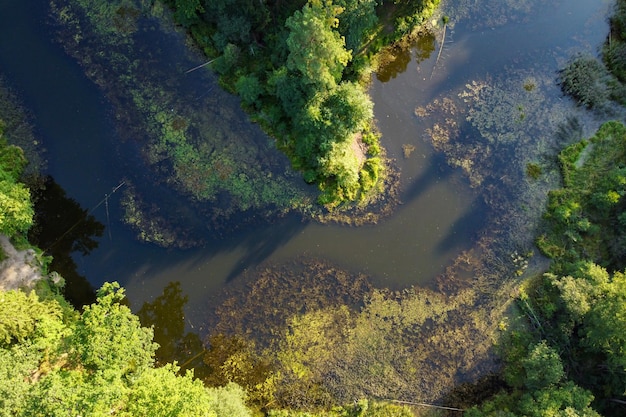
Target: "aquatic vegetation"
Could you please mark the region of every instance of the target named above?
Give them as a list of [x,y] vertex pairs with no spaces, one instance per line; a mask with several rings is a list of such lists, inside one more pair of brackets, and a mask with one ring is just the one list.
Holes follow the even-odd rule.
[[[305,109],[310,115],[301,119],[301,147],[293,150],[305,156],[308,147],[321,148],[317,157],[304,160],[304,179],[309,182],[318,181],[320,167],[326,171],[319,199],[326,207],[316,206],[315,200],[319,190],[306,185],[276,148],[292,147],[281,139],[274,143],[253,124],[246,121],[235,98],[216,88],[216,78],[204,71],[187,72],[198,65],[193,51],[174,47],[189,42],[183,34],[162,26],[164,21],[156,19],[163,11],[154,6],[121,1],[102,6],[79,2],[62,5],[53,2],[53,11],[62,27],[59,36],[68,52],[79,60],[90,78],[100,86],[115,107],[116,127],[123,141],[137,144],[128,157],[132,164],[143,164],[155,183],[171,188],[197,209],[209,228],[219,228],[235,215],[251,219],[296,211],[320,221],[348,221],[354,225],[374,220],[389,212],[388,208],[396,202],[393,180],[397,177],[381,149],[375,129],[364,121],[371,117],[371,102],[355,83],[346,81],[316,96]],[[191,224],[165,224],[177,218],[175,204],[164,205],[158,214],[149,208],[153,203],[145,181],[137,174],[126,174],[134,185],[133,199],[143,204],[126,204],[127,220],[144,240],[162,244],[174,244],[175,236],[189,235]],[[237,76],[235,83],[247,107],[255,107],[266,87],[256,75]],[[229,43],[232,54],[223,54],[213,65],[218,72],[240,60],[244,51]],[[276,114],[266,108],[254,118],[262,125],[272,121]],[[328,211],[346,200],[356,200],[350,210]],[[105,26],[107,19],[121,19],[122,31]],[[303,106],[289,104],[290,111],[299,111]],[[272,123],[273,129],[281,130],[281,124]],[[198,242],[202,240],[182,238],[182,241]],[[350,136],[350,142],[336,139]],[[208,202],[211,206],[200,206],[200,202]],[[331,120],[344,121],[332,125]]]
[[530,178],[534,180],[538,180],[542,173],[542,169],[540,165],[536,163],[532,162],[529,162],[526,166],[526,175]]
[[[530,141],[532,136],[548,122],[550,116],[544,115],[551,112],[545,110],[546,98],[536,80],[530,76],[523,79],[515,78],[505,81],[492,81],[488,79],[483,82],[476,82],[466,85],[466,90],[458,95],[470,106],[466,118],[480,133],[481,137],[497,148],[503,145],[518,144]],[[531,84],[537,87],[530,89],[526,87]]]
[[560,175],[557,164],[545,156],[554,154],[555,147],[575,140],[580,131],[580,126],[576,119],[571,118],[567,105],[558,99],[558,90],[550,77],[540,77],[538,71],[507,71],[502,77],[474,81],[465,85],[461,91],[437,98],[427,106],[415,109],[416,117],[429,117],[432,122],[424,131],[424,139],[443,155],[451,166],[459,167],[486,204],[485,215],[489,226],[471,251],[459,255],[437,282],[442,291],[457,291],[474,278],[481,276],[481,287],[487,292],[493,292],[492,286],[507,282],[513,286],[515,281],[546,266],[541,257],[533,257],[534,242],[548,192],[558,185]]
[[[350,273],[322,260],[303,258],[281,265],[266,265],[250,271],[242,277],[242,285],[226,291],[222,304],[215,311],[215,322],[210,324],[214,332],[229,335],[251,335],[260,347],[268,346],[274,337],[282,334],[288,318],[303,311],[313,311],[322,308],[344,304],[353,308],[360,306],[364,296],[373,289],[366,275]],[[267,296],[272,293],[272,303],[267,304]],[[258,326],[263,321],[264,326]]]
[[121,202],[122,207],[124,211],[124,222],[137,231],[137,239],[144,242],[151,243],[164,247],[187,247],[187,243],[188,239],[181,236],[173,230],[169,222],[159,214],[159,207],[153,207],[149,210],[135,193],[134,187],[129,183],[124,192]]
[[[417,117],[431,117],[433,125],[425,130],[425,139],[433,145],[434,149],[444,154],[450,165],[460,167],[465,173],[473,187],[500,182],[503,186],[516,187],[522,182],[528,163],[539,158],[550,142],[544,139],[550,136],[565,113],[565,106],[553,99],[548,99],[548,91],[552,88],[550,80],[539,78],[535,75],[522,72],[514,72],[497,79],[476,80],[469,83],[457,94],[458,98],[450,97],[437,98],[427,106],[414,110]],[[468,124],[461,125],[463,117]]]
[[[270,206],[285,209],[290,209],[297,205],[297,198],[304,198],[301,188],[297,186],[292,176],[284,176],[274,175],[272,167],[266,165],[273,158],[268,155],[270,149],[264,149],[253,143],[244,144],[236,135],[240,133],[250,133],[237,128],[235,116],[219,109],[215,111],[207,110],[200,115],[196,115],[197,110],[176,102],[171,92],[161,91],[157,98],[151,93],[159,87],[150,85],[137,89],[132,89],[131,93],[137,107],[152,130],[152,140],[147,144],[146,155],[150,164],[161,169],[166,165],[171,176],[170,181],[184,193],[188,193],[195,199],[215,202],[221,192],[227,191],[231,196],[238,210],[261,209]],[[216,126],[219,119],[222,124],[228,123],[229,129],[220,130]],[[267,160],[259,161],[262,156],[267,156]]]
[[577,102],[586,107],[602,112],[608,111],[611,97],[611,85],[616,83],[612,79],[611,75],[600,61],[593,57],[580,55],[574,57],[570,61],[559,73],[559,82],[564,93],[574,98]]
[[411,144],[403,144],[402,147],[404,157],[408,159],[411,155],[414,150],[415,152],[415,146]]
[[459,1],[448,1],[442,2],[441,12],[448,16],[453,23],[457,21],[464,20],[471,21],[473,29],[486,28],[491,28],[501,26],[512,21],[517,22],[527,21],[533,17],[533,11],[545,6],[546,0],[508,0],[484,2],[478,2],[474,0],[461,0]]
[[[199,210],[191,218],[204,217],[209,227],[219,227],[236,214],[274,216],[310,206],[314,191],[308,187],[290,170],[288,162],[253,124],[243,121],[235,99],[215,87],[215,80],[205,73],[194,72],[192,76],[181,76],[182,68],[193,66],[190,56],[175,50],[174,45],[184,43],[183,35],[158,29],[160,22],[149,16],[156,11],[148,7],[139,7],[140,13],[129,9],[130,2],[102,7],[85,4],[87,19],[81,19],[82,13],[71,4],[54,8],[66,30],[59,34],[69,52],[82,62],[88,75],[102,88],[107,96],[117,107],[117,127],[123,140],[137,143],[139,154],[132,163],[142,163],[152,174],[153,182],[170,187]],[[150,187],[140,176],[128,173],[130,182],[134,184],[133,192],[129,190],[125,201],[126,221],[136,229],[143,240],[165,246],[198,244],[202,239],[192,232],[195,220],[184,226],[171,211],[180,210],[170,203],[160,205],[158,212],[149,208],[154,204],[148,196]],[[135,29],[122,32],[101,26],[105,19],[122,14],[126,25]],[[153,47],[158,37],[169,38],[166,43],[172,50]],[[179,60],[174,66],[154,65],[171,59]],[[199,207],[199,202],[211,202],[210,206]],[[80,33],[78,42],[72,33]],[[198,87],[209,91],[197,91]]]
[[[492,276],[477,263],[472,262],[472,283],[478,290],[468,290],[468,282],[462,283],[449,295],[425,289],[411,288],[399,291],[372,288],[366,275],[350,274],[331,264],[303,258],[300,268],[296,264],[284,266],[262,265],[255,271],[249,271],[247,280],[236,290],[228,290],[224,301],[217,309],[217,323],[211,323],[212,334],[237,335],[244,338],[248,346],[255,346],[256,354],[269,360],[272,366],[267,378],[272,381],[274,406],[313,409],[356,398],[371,397],[412,401],[432,400],[441,397],[454,382],[491,368],[490,353],[498,333],[496,316],[508,307],[510,288],[498,273],[500,294],[488,283]],[[525,267],[523,259],[515,265],[519,269]],[[466,348],[469,343],[474,347],[470,353]]]

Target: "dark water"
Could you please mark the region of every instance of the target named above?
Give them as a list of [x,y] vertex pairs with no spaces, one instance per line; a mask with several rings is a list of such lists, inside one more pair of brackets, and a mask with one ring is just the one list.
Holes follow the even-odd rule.
[[[415,119],[414,108],[428,104],[435,97],[486,74],[498,75],[507,67],[541,67],[545,73],[554,74],[571,51],[584,50],[594,53],[607,34],[606,15],[609,3],[602,1],[562,1],[536,8],[526,23],[517,21],[494,27],[475,27],[475,22],[460,19],[449,31],[440,61],[434,66],[438,45],[430,55],[417,48],[411,51],[405,68],[399,68],[395,77],[384,83],[373,79],[371,92],[385,147],[401,168],[403,204],[392,217],[377,225],[357,228],[302,223],[292,216],[272,225],[258,225],[198,249],[183,251],[166,250],[138,243],[128,229],[119,222],[118,196],[111,193],[128,170],[136,169],[123,155],[133,151],[120,148],[111,119],[112,110],[96,86],[85,77],[81,68],[54,43],[46,19],[47,5],[45,1],[24,2],[0,0],[0,72],[35,116],[36,131],[48,150],[49,173],[67,193],[107,227],[98,247],[87,257],[75,256],[79,271],[96,287],[107,280],[117,280],[127,287],[131,300],[136,306],[160,293],[170,281],[180,281],[184,292],[189,296],[190,316],[206,307],[206,299],[217,292],[228,281],[264,261],[283,262],[302,255],[321,257],[351,270],[366,272],[380,286],[400,287],[431,282],[459,252],[470,247],[486,225],[486,209],[476,190],[470,188],[460,171],[448,167],[423,139],[424,123]],[[416,148],[407,159],[403,155],[403,145],[412,145]]]

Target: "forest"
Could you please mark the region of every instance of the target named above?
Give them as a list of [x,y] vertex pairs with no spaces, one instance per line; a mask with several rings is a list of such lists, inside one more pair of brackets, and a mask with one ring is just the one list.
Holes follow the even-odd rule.
[[177,21],[187,27],[208,57],[215,57],[211,65],[221,76],[221,85],[239,95],[255,121],[261,124],[277,141],[278,147],[288,155],[294,168],[302,173],[305,182],[317,184],[321,192],[318,201],[330,207],[364,198],[381,181],[384,165],[373,119],[372,103],[364,90],[375,64],[376,52],[411,32],[430,16],[438,0],[400,1],[351,0],[271,1],[257,4],[251,0],[199,1],[171,1]]
[[[43,278],[30,288],[3,290],[0,294],[0,416],[98,416],[111,415],[332,417],[349,416],[623,416],[626,400],[626,127],[621,121],[608,121],[589,138],[570,131],[565,145],[551,156],[560,169],[561,185],[549,193],[535,244],[550,261],[548,269],[526,277],[500,280],[511,301],[504,306],[488,303],[478,310],[476,300],[489,296],[490,288],[462,288],[449,296],[414,287],[398,292],[374,288],[359,274],[332,273],[329,265],[309,264],[304,271],[283,271],[284,279],[261,273],[241,309],[218,311],[218,320],[207,342],[184,330],[183,307],[187,300],[175,282],[159,297],[133,314],[118,283],[103,284],[94,302],[74,307],[64,295],[64,282],[51,268],[51,258],[29,243],[28,232],[38,225],[25,171],[27,161],[21,149],[11,144],[11,132],[0,123],[0,230],[18,250],[33,249]],[[224,88],[237,93],[251,116],[269,132],[305,180],[319,186],[318,202],[331,208],[362,199],[376,187],[384,170],[384,150],[380,147],[365,86],[380,49],[414,30],[437,2],[315,1],[179,0],[168,3],[178,23],[186,28],[203,50]],[[601,58],[575,55],[557,75],[563,93],[593,113],[612,115],[626,100],[626,1],[618,0]],[[467,366],[480,347],[465,348],[463,365],[449,353],[477,333],[491,339],[502,364],[498,371],[461,386],[448,386],[452,366]],[[129,28],[134,10],[117,6],[115,26]],[[285,308],[279,312],[263,299],[263,287],[270,287]],[[442,387],[424,387],[421,375],[440,373]],[[245,327],[261,315],[267,325],[251,336]],[[528,164],[526,173],[531,181],[543,176],[543,166]],[[423,391],[435,392],[442,400],[439,404],[421,404]],[[168,133],[179,145],[185,141],[174,128]],[[168,326],[152,327],[167,315]],[[395,401],[408,396],[416,401]]]

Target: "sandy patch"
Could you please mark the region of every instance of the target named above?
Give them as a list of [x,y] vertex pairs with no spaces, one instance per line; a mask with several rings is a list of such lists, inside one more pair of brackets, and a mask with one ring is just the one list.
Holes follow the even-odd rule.
[[363,143],[362,138],[362,133],[358,133],[353,136],[351,147],[352,151],[353,149],[354,154],[359,162],[359,166],[362,167],[367,158],[366,156],[367,150],[367,146]]
[[9,290],[21,288],[32,288],[37,280],[42,278],[40,264],[33,249],[29,249],[21,251],[17,251],[6,236],[0,234],[0,245],[7,258],[0,262],[0,290]]

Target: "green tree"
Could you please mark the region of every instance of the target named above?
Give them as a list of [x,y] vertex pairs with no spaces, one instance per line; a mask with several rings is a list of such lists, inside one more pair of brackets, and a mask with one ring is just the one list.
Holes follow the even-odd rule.
[[575,354],[572,358],[572,363],[580,363],[578,373],[584,375],[579,383],[603,395],[598,400],[604,403],[613,399],[624,400],[626,389],[626,275],[621,272],[610,274],[603,268],[591,263],[585,263],[580,268],[576,277],[567,276],[558,280],[555,284],[559,289],[566,308],[572,315],[577,333],[573,335],[571,342],[576,348]]
[[103,416],[115,415],[128,417],[145,415],[180,416],[248,417],[252,414],[245,404],[246,395],[242,388],[232,383],[223,388],[207,389],[189,372],[182,376],[177,376],[178,366],[171,364],[155,369],[152,359],[156,345],[151,342],[152,330],[141,327],[137,317],[123,303],[123,291],[117,283],[104,285],[98,292],[98,302],[86,307],[80,315],[68,307],[62,307],[56,299],[41,299],[34,293],[27,295],[19,291],[0,292],[0,398],[0,416],[19,416],[74,417],[78,415]]
[[364,43],[368,41],[368,36],[378,22],[378,17],[376,13],[377,0],[335,0],[338,6],[342,7],[343,11],[339,20],[338,29],[341,34],[345,37],[346,49],[351,50],[353,55],[357,53]]
[[373,116],[373,103],[357,84],[350,82],[343,82],[328,92],[323,91],[317,94],[308,104],[306,111],[306,117],[301,122],[302,128],[322,138],[320,141],[332,142],[349,141],[357,133],[364,129]]
[[200,0],[175,0],[175,17],[178,22],[184,25],[189,25],[194,22],[198,20],[197,14],[205,12]]
[[107,380],[124,376],[129,378],[134,373],[139,373],[148,368],[152,363],[154,354],[158,346],[152,342],[153,330],[141,327],[138,317],[134,315],[128,307],[120,303],[124,298],[124,290],[116,283],[105,283],[97,294],[98,298],[97,303],[85,307],[80,319],[76,324],[71,344],[75,347],[76,360],[83,366],[93,372],[103,374]]
[[565,375],[559,354],[544,341],[534,346],[526,358],[522,360],[522,366],[525,371],[524,386],[530,390],[537,390],[553,386],[562,380]]
[[333,5],[330,0],[311,0],[300,11],[296,11],[286,22],[286,26],[291,30],[287,42],[289,53],[286,66],[291,70],[299,72],[303,78],[302,82],[306,84],[316,84],[322,89],[332,89],[341,79],[343,71],[351,58],[351,52],[345,49],[345,39],[335,30],[339,22],[337,17],[342,11],[341,7]]
[[14,290],[5,292],[0,291],[0,417],[13,417],[21,415],[27,400],[31,395],[32,381],[41,374],[40,368],[46,368],[55,359],[62,347],[63,338],[68,334],[68,330],[63,321],[64,315],[64,310],[55,300],[41,301],[34,291],[27,294],[19,290]]
[[[147,415],[166,416],[186,416],[190,417],[201,416],[211,417],[226,416],[230,414],[218,413],[214,409],[218,402],[217,395],[206,390],[200,381],[193,378],[193,374],[189,372],[181,377],[175,376],[179,369],[176,365],[169,364],[161,368],[150,369],[142,373],[133,386],[132,392],[128,395],[127,405],[121,415],[130,417]],[[242,405],[242,393],[238,392],[239,398],[231,398],[232,404]],[[231,414],[245,416],[250,414],[246,409],[247,413]]]
[[360,188],[359,176],[361,167],[359,159],[351,143],[347,142],[335,142],[330,144],[330,150],[318,158],[319,165],[324,176],[330,180],[326,185],[322,186],[323,191],[327,191],[326,195],[333,201],[346,201],[355,200],[358,195]]
[[589,406],[594,398],[590,392],[585,390],[570,381],[562,385],[546,388],[528,393],[522,396],[517,405],[517,412],[518,416],[539,417],[552,416],[575,417],[601,417],[598,413]]
[[0,172],[0,233],[12,237],[20,233],[24,233],[31,227],[34,213],[32,207],[29,190],[22,184],[13,182],[5,177],[3,179]]
[[256,104],[259,97],[263,93],[263,88],[257,76],[253,75],[241,75],[238,79],[235,85],[237,92],[245,104],[250,106]]
[[18,182],[18,180],[26,164],[26,160],[21,149],[17,147],[8,145],[6,141],[3,137],[3,127],[0,121],[0,233],[12,237],[20,233],[24,233],[32,226],[34,214],[30,197],[30,192],[24,185]]

